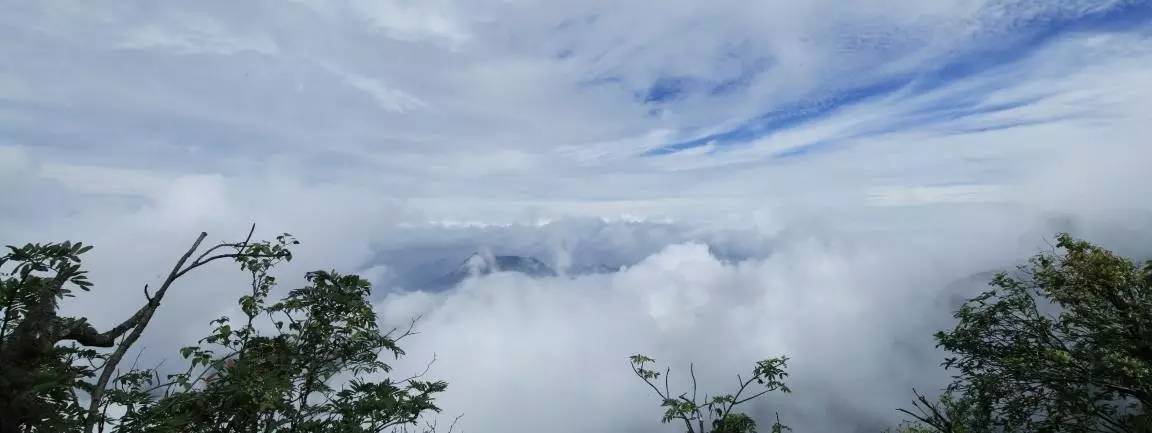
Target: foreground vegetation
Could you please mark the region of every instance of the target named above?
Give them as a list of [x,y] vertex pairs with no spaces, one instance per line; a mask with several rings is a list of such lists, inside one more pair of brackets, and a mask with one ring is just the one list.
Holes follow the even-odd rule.
[[943,362],[945,368],[956,372],[955,379],[937,403],[917,394],[914,410],[903,410],[917,422],[904,427],[908,432],[935,431],[947,433],[990,432],[1152,432],[1152,419],[1146,411],[1152,400],[1152,260],[1141,265],[1092,244],[1061,233],[1055,246],[1063,251],[1038,254],[1015,277],[1002,273],[993,279],[988,290],[963,305],[955,314],[958,323],[953,330],[936,333],[939,346],[954,354]]
[[[424,416],[440,411],[434,400],[448,385],[421,377],[391,378],[386,360],[404,355],[399,344],[413,329],[380,329],[369,299],[370,283],[356,276],[321,270],[306,274],[307,285],[277,300],[268,298],[276,282],[268,270],[291,257],[295,240],[286,234],[269,241],[253,241],[251,231],[245,240],[201,247],[206,234],[200,235],[154,291],[145,286],[137,311],[106,332],[97,331],[85,318],[59,317],[58,302],[92,288],[80,259],[92,247],[77,243],[11,245],[0,259],[0,433],[83,432],[346,432],[435,431],[437,425],[422,423]],[[893,431],[909,433],[1038,432],[1152,432],[1152,420],[1146,413],[1152,391],[1152,262],[1141,265],[1086,242],[1060,234],[1055,251],[1039,254],[1016,273],[996,275],[987,291],[967,302],[955,312],[956,327],[936,334],[938,345],[952,354],[942,365],[954,374],[954,381],[936,398],[912,391],[913,406],[899,410],[910,418]],[[186,363],[179,371],[128,365],[123,360],[148,326],[170,288],[185,275],[215,261],[232,261],[250,276],[250,285],[237,301],[243,317],[213,319],[211,333],[179,353]],[[785,357],[759,360],[731,394],[698,398],[694,367],[689,367],[692,389],[677,394],[668,387],[669,369],[657,370],[653,358],[638,354],[629,359],[634,373],[653,390],[665,411],[662,421],[690,433],[750,433],[758,431],[756,420],[739,409],[768,392],[788,392]],[[777,433],[788,430],[777,413],[767,431]]]

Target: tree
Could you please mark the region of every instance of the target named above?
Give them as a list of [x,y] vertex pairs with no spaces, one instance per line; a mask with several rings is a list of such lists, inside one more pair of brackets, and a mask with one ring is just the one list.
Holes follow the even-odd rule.
[[[370,284],[356,276],[320,271],[307,273],[308,285],[269,305],[267,298],[276,281],[268,272],[273,266],[292,257],[288,247],[299,243],[286,233],[272,242],[251,242],[252,231],[243,242],[219,244],[200,253],[199,246],[206,236],[203,232],[177,263],[155,294],[144,288],[145,304],[125,322],[102,334],[94,330],[84,318],[62,318],[55,315],[58,300],[72,295],[70,285],[86,290],[92,286],[80,266],[80,256],[92,247],[69,243],[9,247],[11,253],[0,257],[0,272],[9,264],[14,267],[0,276],[0,366],[0,433],[101,431],[166,432],[246,431],[251,432],[380,432],[400,426],[414,426],[423,413],[440,410],[433,404],[434,396],[446,388],[446,383],[419,380],[423,374],[401,380],[367,380],[368,375],[388,373],[390,367],[379,359],[382,351],[400,357],[399,340],[413,334],[412,328],[385,332],[378,328],[369,298]],[[197,345],[180,350],[189,363],[187,370],[163,377],[158,368],[143,369],[133,365],[122,371],[118,365],[153,317],[168,289],[184,274],[219,259],[233,259],[252,276],[250,291],[238,300],[245,319],[235,326],[227,316],[213,321],[214,331]]]
[[897,409],[901,412],[912,417],[914,421],[906,421],[895,430],[898,433],[931,433],[935,432],[958,433],[981,433],[997,431],[991,418],[992,414],[990,402],[977,394],[972,394],[957,396],[955,392],[951,391],[942,394],[936,403],[914,389],[915,398],[912,410],[906,409]]
[[998,431],[1011,432],[1152,432],[1152,420],[1146,411],[1152,400],[1152,261],[1142,265],[1067,234],[1059,234],[1056,247],[1061,250],[1037,254],[1014,278],[1002,272],[991,281],[991,288],[960,307],[954,315],[959,321],[953,330],[936,333],[939,346],[953,353],[942,365],[958,372],[939,403],[931,403],[919,393],[915,412],[905,410],[923,425],[942,432]]
[[[787,377],[786,369],[787,357],[771,358],[757,362],[750,376],[746,379],[737,374],[739,386],[735,394],[725,394],[712,397],[706,395],[699,401],[694,365],[690,365],[691,393],[686,392],[676,395],[671,392],[668,383],[671,370],[667,367],[663,373],[650,369],[648,365],[656,362],[651,358],[638,354],[629,358],[633,372],[647,384],[661,399],[661,405],[666,410],[661,422],[667,423],[679,421],[683,423],[687,433],[753,433],[757,432],[755,421],[746,414],[733,411],[736,407],[751,401],[770,392],[778,390],[786,393],[791,391],[782,380]],[[771,428],[772,433],[778,433],[791,429],[781,424],[778,415]],[[745,394],[753,384],[764,388],[749,395]],[[656,385],[660,378],[664,378],[663,388]]]
[[[178,261],[154,294],[144,287],[145,302],[136,312],[115,327],[103,333],[96,331],[85,318],[58,317],[56,313],[59,300],[73,296],[72,286],[87,292],[93,286],[82,267],[80,256],[92,248],[81,243],[27,244],[22,247],[8,246],[9,252],[0,257],[0,343],[0,363],[4,368],[0,375],[0,433],[24,431],[68,431],[73,424],[90,433],[99,420],[98,408],[105,400],[105,393],[124,356],[145,330],[169,289],[180,277],[211,262],[223,259],[291,259],[286,246],[290,236],[281,236],[276,244],[251,241],[251,231],[243,242],[216,244],[192,260],[207,234],[202,232],[192,246]],[[84,410],[77,390],[87,394],[88,406]],[[107,353],[96,352],[93,347],[113,349]],[[58,346],[64,342],[72,342],[67,346]],[[95,377],[95,382],[83,380]]]
[[[182,355],[192,361],[187,372],[170,376],[162,386],[166,395],[156,402],[142,397],[156,386],[149,382],[128,390],[140,394],[139,404],[130,406],[120,425],[125,432],[317,432],[360,433],[387,431],[399,426],[415,424],[424,412],[440,410],[434,404],[434,395],[446,389],[446,383],[419,381],[422,374],[395,382],[388,378],[378,381],[365,380],[366,375],[389,372],[389,366],[380,360],[381,351],[396,356],[404,354],[396,342],[412,334],[412,326],[403,331],[381,332],[368,299],[370,285],[359,277],[328,272],[311,272],[306,276],[311,285],[291,291],[285,298],[271,305],[265,305],[270,276],[254,278],[253,293],[239,299],[247,322],[235,329],[227,316],[214,320],[215,330],[201,341],[203,345],[183,348]],[[269,322],[265,332],[253,322],[260,317]]]

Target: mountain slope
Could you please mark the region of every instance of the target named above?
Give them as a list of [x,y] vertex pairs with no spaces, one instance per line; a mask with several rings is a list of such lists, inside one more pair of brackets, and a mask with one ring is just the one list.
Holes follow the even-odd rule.
[[424,289],[433,290],[443,290],[454,286],[471,277],[482,276],[497,272],[517,272],[533,277],[553,277],[558,274],[548,265],[533,257],[502,255],[498,256],[475,253],[466,259],[454,270],[444,275],[434,279],[422,285]]

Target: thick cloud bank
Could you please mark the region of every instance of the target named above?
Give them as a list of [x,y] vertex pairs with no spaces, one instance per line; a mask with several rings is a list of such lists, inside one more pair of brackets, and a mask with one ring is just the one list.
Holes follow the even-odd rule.
[[1045,245],[1040,232],[1067,223],[1037,224],[1032,239],[1007,225],[964,232],[948,225],[956,221],[943,218],[934,238],[918,238],[907,231],[861,234],[812,232],[762,235],[764,254],[739,260],[724,260],[713,254],[718,247],[676,239],[618,273],[567,277],[534,278],[511,272],[474,278],[447,292],[391,292],[377,304],[384,320],[395,325],[420,314],[420,334],[407,343],[410,355],[402,368],[418,370],[434,353],[437,361],[431,373],[452,383],[443,405],[448,415],[464,414],[466,430],[511,432],[660,431],[658,402],[628,368],[626,355],[646,353],[679,371],[682,386],[688,364],[694,362],[705,391],[726,392],[753,361],[780,354],[790,356],[793,394],[773,396],[752,409],[765,423],[775,411],[800,431],[878,431],[899,421],[895,408],[907,405],[913,387],[932,392],[944,384],[948,375],[937,367],[944,354],[935,351],[931,333],[950,324],[950,311],[985,285],[991,271],[1010,268]]

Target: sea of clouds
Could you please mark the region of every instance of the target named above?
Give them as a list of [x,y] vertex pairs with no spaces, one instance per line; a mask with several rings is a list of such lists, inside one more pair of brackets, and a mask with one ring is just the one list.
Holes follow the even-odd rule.
[[[980,290],[991,272],[1014,268],[1064,230],[1137,258],[1152,257],[1152,146],[1152,74],[1147,2],[1022,0],[745,2],[639,1],[295,1],[102,4],[47,0],[5,8],[0,24],[0,244],[72,240],[97,246],[84,258],[96,288],[62,303],[63,314],[86,315],[99,329],[113,325],[140,306],[145,283],[156,285],[201,230],[213,241],[238,240],[255,221],[258,239],[289,231],[301,241],[293,261],[280,267],[278,294],[303,284],[303,272],[322,268],[363,275],[375,284],[373,299],[383,326],[400,326],[417,316],[419,334],[403,341],[407,356],[394,362],[397,376],[418,373],[434,358],[428,377],[449,381],[441,425],[463,413],[459,427],[473,433],[661,432],[659,401],[628,368],[627,356],[642,352],[673,368],[673,384],[684,390],[687,367],[693,363],[704,393],[728,392],[757,359],[788,355],[791,395],[771,395],[748,408],[763,425],[779,417],[800,432],[875,432],[895,424],[914,387],[931,395],[949,380],[930,334],[951,324],[951,309]],[[204,337],[213,318],[239,314],[235,300],[246,288],[245,274],[223,262],[190,274],[174,287],[138,346],[141,365],[179,365],[176,349]],[[553,278],[502,272],[470,279],[449,290],[424,290],[426,278],[447,273],[476,251],[535,257],[560,272]],[[582,273],[600,265],[618,272]]]

